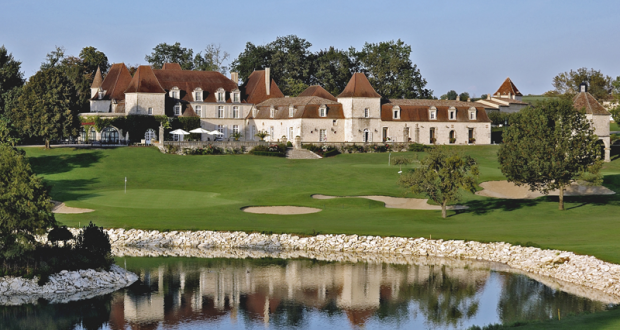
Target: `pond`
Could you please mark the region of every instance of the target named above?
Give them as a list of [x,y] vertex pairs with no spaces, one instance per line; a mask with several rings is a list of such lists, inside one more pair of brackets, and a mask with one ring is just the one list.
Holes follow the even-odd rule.
[[308,259],[282,259],[272,258],[246,259],[159,257],[126,257],[116,259],[116,263],[139,275],[140,280],[129,288],[92,299],[64,304],[51,304],[41,301],[36,305],[0,306],[0,329],[200,329],[204,328],[229,329],[290,329],[360,328],[377,329],[412,328],[429,329],[466,329],[470,326],[556,318],[560,315],[602,311],[611,306],[608,302],[596,301],[554,289],[524,275],[502,270],[485,263],[460,264],[454,267],[444,261],[423,260],[415,264],[400,265],[377,262],[333,262]]

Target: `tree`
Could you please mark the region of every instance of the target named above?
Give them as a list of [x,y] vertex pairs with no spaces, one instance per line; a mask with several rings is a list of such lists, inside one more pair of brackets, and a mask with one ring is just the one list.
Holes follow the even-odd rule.
[[376,44],[366,43],[360,52],[356,51],[353,47],[349,50],[350,56],[354,58],[361,72],[366,74],[371,84],[380,95],[389,98],[432,98],[433,91],[425,88],[427,82],[421,75],[417,65],[413,64],[410,57],[411,53],[411,47],[400,40],[395,41],[381,42]]
[[464,92],[459,95],[459,100],[462,101],[467,101],[470,97],[469,93],[468,92]]
[[91,83],[96,71],[99,67],[102,73],[106,73],[110,66],[107,56],[102,52],[97,50],[97,48],[90,46],[83,48],[80,52],[79,57],[81,60],[84,67],[84,74],[89,76]]
[[614,122],[619,123],[620,123],[620,105],[613,108],[609,111],[611,114],[614,121]]
[[457,91],[451,90],[445,94],[441,95],[440,99],[443,100],[456,100],[456,99],[458,95]]
[[224,63],[231,55],[225,51],[221,50],[220,45],[210,44],[206,46],[204,55],[200,52],[195,55],[194,60],[194,69],[201,71],[216,71],[226,75],[228,68]]
[[53,68],[57,66],[57,65],[61,65],[62,61],[65,57],[65,51],[64,47],[60,46],[55,46],[55,49],[46,55],[46,61],[41,64],[40,68],[41,70]]
[[48,189],[40,178],[33,173],[30,166],[23,153],[4,143],[0,143],[0,257],[5,260],[16,260],[25,253],[34,249],[35,245],[34,235],[42,235],[48,228],[57,225],[54,216],[51,211],[52,207]]
[[588,69],[584,67],[573,71],[561,73],[557,75],[553,78],[553,84],[555,91],[568,97],[572,96],[579,92],[579,87],[582,82],[587,82],[589,86],[587,91],[591,94],[598,100],[600,100],[608,98],[612,90],[611,77],[603,75],[601,72],[593,69]]
[[181,47],[180,43],[176,42],[173,46],[166,43],[161,43],[154,47],[151,54],[145,56],[145,60],[151,64],[154,69],[161,69],[164,63],[178,63],[183,70],[192,70],[194,67],[194,58],[192,49]]
[[601,164],[598,138],[594,133],[594,129],[581,111],[577,111],[573,106],[572,101],[563,99],[544,100],[536,106],[523,109],[518,113],[512,114],[510,118],[510,124],[503,133],[503,143],[500,147],[498,154],[501,170],[508,180],[518,186],[527,185],[531,191],[538,191],[545,194],[552,190],[559,189],[559,209],[564,211],[564,189],[585,172],[596,172]]
[[311,84],[316,85],[320,85],[329,92],[334,95],[340,94],[344,89],[354,73],[356,72],[354,62],[348,55],[346,51],[341,50],[330,47],[329,49],[320,51],[313,56],[312,79]]
[[404,157],[394,157],[392,161],[393,166],[394,165],[398,165],[399,167],[399,171],[402,171],[402,166],[405,165],[405,166],[413,162],[412,161],[410,158]]
[[34,75],[24,87],[20,97],[18,107],[10,113],[10,118],[16,127],[26,136],[43,138],[48,149],[50,141],[71,136],[76,136],[79,125],[79,121],[75,107],[76,97],[74,86],[61,69],[55,67],[42,70]]
[[7,103],[11,103],[14,98],[15,89],[21,87],[24,83],[23,74],[20,70],[21,66],[21,62],[14,59],[12,54],[8,52],[4,45],[0,49],[0,117],[6,112],[6,107]]
[[442,217],[446,219],[447,213],[447,203],[460,200],[460,188],[464,189],[473,193],[475,190],[476,179],[479,173],[477,163],[472,157],[459,155],[455,151],[441,147],[433,147],[427,156],[420,161],[421,167],[400,176],[399,180],[401,185],[409,189],[415,194],[421,193],[427,196],[435,202],[441,204],[442,210]]

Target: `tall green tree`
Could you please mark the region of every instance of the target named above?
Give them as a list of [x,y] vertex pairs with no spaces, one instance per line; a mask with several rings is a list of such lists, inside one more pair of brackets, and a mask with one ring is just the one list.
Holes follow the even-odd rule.
[[467,101],[470,97],[469,93],[468,92],[464,92],[460,94],[459,95],[459,100],[462,101]]
[[210,44],[205,47],[204,54],[201,52],[197,53],[194,59],[194,70],[205,71],[216,71],[226,75],[228,70],[228,66],[223,63],[230,57],[230,54],[222,50],[220,45]]
[[20,71],[21,67],[21,62],[14,59],[13,55],[7,51],[4,45],[0,49],[0,116],[2,116],[6,111],[7,104],[12,104],[15,97],[16,89],[20,88],[24,83],[23,73]]
[[546,194],[555,189],[559,189],[559,209],[564,211],[564,194],[566,187],[585,172],[597,172],[601,164],[600,148],[598,144],[598,137],[594,134],[594,130],[584,113],[576,110],[573,106],[572,101],[565,99],[554,99],[541,102],[535,107],[528,107],[510,116],[509,125],[503,133],[503,143],[500,147],[498,154],[501,170],[508,180],[519,186],[526,185],[532,191],[537,191]]
[[194,53],[192,49],[181,47],[181,43],[177,42],[172,45],[165,43],[161,43],[154,47],[151,54],[145,56],[145,60],[151,64],[154,69],[161,69],[164,63],[178,63],[183,70],[194,70]]
[[51,210],[52,206],[48,189],[41,178],[37,177],[32,171],[30,166],[23,153],[4,143],[0,143],[0,256],[3,260],[12,261],[18,260],[25,253],[34,249],[35,245],[34,235],[41,235],[50,227],[57,225]]
[[366,74],[370,82],[377,92],[381,95],[388,98],[432,98],[433,91],[429,89],[425,88],[427,83],[421,75],[417,65],[413,64],[411,60],[411,47],[400,40],[394,41],[375,43],[366,43],[360,51],[357,51],[353,48],[350,49],[350,55],[355,59],[360,71]]
[[98,68],[100,68],[101,72],[105,74],[108,70],[110,66],[107,56],[101,51],[97,50],[97,48],[90,46],[84,48],[80,51],[79,58],[81,61],[84,68],[84,74],[89,76],[91,83]]
[[456,100],[458,93],[454,90],[450,90],[445,94],[441,95],[440,98],[442,100]]
[[333,46],[328,49],[320,51],[313,56],[313,61],[311,85],[320,85],[329,92],[334,95],[340,94],[344,89],[354,73],[356,72],[355,63],[349,56],[347,51],[336,49]]
[[459,200],[461,196],[460,189],[475,192],[476,179],[479,174],[477,163],[472,157],[459,155],[452,149],[448,149],[444,147],[433,147],[427,156],[420,161],[421,165],[420,167],[400,176],[399,181],[402,186],[409,189],[415,194],[423,194],[442,206],[442,217],[446,219],[447,213],[447,203]]
[[19,106],[10,113],[10,119],[23,135],[42,138],[45,142],[45,147],[49,148],[50,141],[77,135],[79,125],[78,111],[76,107],[77,98],[74,86],[63,70],[57,67],[51,67],[37,72],[24,87],[19,100]]
[[572,97],[579,92],[579,87],[582,82],[587,82],[589,86],[587,91],[597,99],[601,100],[609,98],[612,88],[612,84],[611,77],[604,75],[600,70],[588,69],[584,67],[579,69],[561,73],[557,75],[553,79],[553,84],[555,91],[568,97]]

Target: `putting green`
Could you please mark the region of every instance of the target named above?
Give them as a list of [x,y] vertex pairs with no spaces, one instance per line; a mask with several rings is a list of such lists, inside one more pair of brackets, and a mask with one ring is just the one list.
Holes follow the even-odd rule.
[[219,197],[220,193],[179,190],[143,189],[129,189],[126,193],[122,190],[103,191],[98,193],[81,196],[78,200],[85,204],[113,207],[127,208],[164,209],[177,209],[200,208],[237,203],[239,201],[224,199]]

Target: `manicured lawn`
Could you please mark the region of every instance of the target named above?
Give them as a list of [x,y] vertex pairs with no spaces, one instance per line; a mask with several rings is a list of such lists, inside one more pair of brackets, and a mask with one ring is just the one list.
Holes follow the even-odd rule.
[[619,127],[618,123],[613,122],[611,123],[610,124],[610,131],[620,131],[620,125]]
[[[347,196],[356,195],[377,195],[404,196],[405,190],[397,185],[398,167],[388,166],[388,154],[349,154],[321,160],[294,160],[246,155],[202,156],[179,156],[162,154],[154,148],[132,148],[77,150],[60,148],[47,151],[37,148],[26,148],[34,168],[53,186],[52,196],[70,206],[96,209],[93,213],[57,215],[58,221],[71,226],[83,225],[91,221],[101,226],[165,230],[235,230],[299,234],[332,233],[426,237],[483,241],[532,242],[542,247],[562,249],[593,255],[608,261],[620,263],[620,196],[567,197],[567,211],[557,211],[557,197],[546,197],[533,200],[501,200],[481,197],[466,193],[462,202],[471,208],[460,213],[450,212],[448,219],[442,219],[439,211],[388,209],[381,203],[364,199],[344,199],[318,200],[311,198],[312,194]],[[496,160],[497,146],[468,146],[459,148],[475,157],[481,165],[481,181],[503,179]],[[244,213],[241,208],[251,205],[296,205],[322,208],[323,212],[307,215],[263,215]],[[605,165],[605,186],[620,192],[620,160]],[[126,195],[124,189],[125,176],[128,180]],[[406,153],[411,157],[421,156],[414,153]]]

